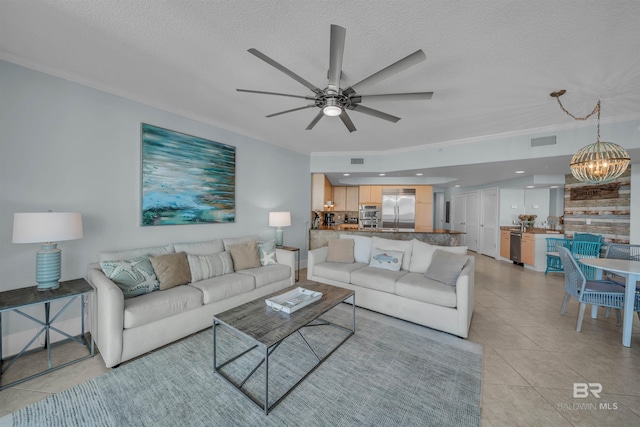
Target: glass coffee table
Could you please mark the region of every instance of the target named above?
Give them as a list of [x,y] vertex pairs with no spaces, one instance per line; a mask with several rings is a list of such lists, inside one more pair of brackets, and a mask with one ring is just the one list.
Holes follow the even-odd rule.
[[[323,293],[321,299],[290,314],[272,310],[264,300],[292,290],[297,286],[290,287],[215,315],[213,319],[213,359],[214,371],[242,393],[267,414],[279,403],[355,332],[355,291],[330,285],[317,283],[308,283],[303,288]],[[276,400],[269,405],[269,362],[275,351],[291,335],[297,335],[304,343],[307,349],[316,361],[314,366],[305,373]],[[337,345],[329,349],[315,349],[303,332],[305,328],[318,327],[336,328],[341,331],[337,337]],[[221,325],[229,328],[234,337],[233,341],[247,342],[250,347],[226,356],[226,360],[220,363],[218,336],[221,332],[217,330]],[[343,302],[349,302],[352,306],[352,312],[349,320],[350,328],[319,318]],[[255,391],[250,392],[244,387],[252,377],[264,380],[263,399],[260,399]],[[224,372],[224,368],[234,364],[245,364],[245,370],[240,369],[241,375],[235,379],[228,373]]]

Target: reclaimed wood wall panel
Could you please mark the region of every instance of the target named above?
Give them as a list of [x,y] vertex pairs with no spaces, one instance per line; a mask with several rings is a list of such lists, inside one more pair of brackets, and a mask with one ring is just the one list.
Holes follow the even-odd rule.
[[[631,166],[625,173],[611,183],[603,184],[603,186],[618,185],[618,194],[616,198],[599,198],[595,196],[587,200],[571,200],[571,191],[577,189],[594,186],[577,180],[571,175],[565,175],[564,204],[564,227],[567,237],[572,238],[576,232],[583,233],[602,234],[604,243],[630,243],[630,210],[631,180]],[[589,219],[591,224],[586,224]],[[611,197],[611,193],[606,196]]]

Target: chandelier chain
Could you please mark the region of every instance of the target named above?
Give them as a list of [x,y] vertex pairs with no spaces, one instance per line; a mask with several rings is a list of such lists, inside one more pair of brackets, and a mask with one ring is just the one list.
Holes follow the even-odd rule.
[[556,97],[558,103],[560,107],[564,112],[575,120],[584,121],[588,119],[592,116],[597,113],[597,142],[600,143],[600,107],[601,103],[599,99],[591,113],[590,113],[584,117],[576,117],[565,108],[562,104],[560,100],[560,96]]

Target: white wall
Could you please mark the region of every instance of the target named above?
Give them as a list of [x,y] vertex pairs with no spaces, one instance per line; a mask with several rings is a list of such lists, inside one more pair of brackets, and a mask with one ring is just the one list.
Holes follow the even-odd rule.
[[547,188],[524,189],[524,202],[525,204],[524,213],[530,215],[534,214],[538,216],[535,221],[537,223],[541,223],[545,221],[549,215],[550,209],[550,190]]
[[[39,244],[15,244],[11,243],[13,213],[48,210],[82,212],[85,238],[61,243],[63,262],[62,279],[86,277],[88,263],[96,261],[98,251],[159,245],[180,241],[198,241],[216,238],[257,234],[264,238],[273,238],[276,232],[268,226],[268,211],[273,210],[291,210],[293,226],[284,229],[285,244],[302,248],[301,259],[306,260],[306,240],[310,201],[309,157],[228,131],[9,63],[0,60],[0,278],[0,291],[35,285],[35,256]],[[236,146],[236,222],[232,224],[216,224],[146,227],[140,227],[140,122],[146,123]],[[24,321],[14,316],[3,316],[4,331],[19,329]]]
[[518,220],[518,216],[524,212],[524,205],[525,201],[524,190],[521,189],[499,188],[499,226],[505,226],[514,225],[513,221]]

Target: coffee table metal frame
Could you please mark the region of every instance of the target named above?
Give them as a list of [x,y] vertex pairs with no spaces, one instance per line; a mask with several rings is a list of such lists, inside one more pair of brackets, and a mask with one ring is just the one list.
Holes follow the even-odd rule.
[[[266,344],[242,330],[236,328],[233,324],[227,323],[214,316],[213,323],[213,363],[214,373],[218,374],[226,381],[243,394],[267,415],[274,408],[306,378],[317,368],[350,337],[355,333],[355,292],[342,288],[348,295],[334,304],[319,312],[312,320],[299,325],[289,334],[271,344]],[[299,334],[307,347],[318,360],[317,364],[312,368],[290,388],[276,401],[269,407],[269,358],[284,340],[295,333]],[[303,328],[328,325],[347,331],[348,335],[343,339],[329,352],[322,358],[314,351],[301,332]],[[217,337],[216,330],[219,325],[223,325],[244,336],[255,343],[253,346],[219,365],[217,361]],[[265,354],[252,371],[241,381],[237,384],[220,370],[225,366],[257,348]],[[352,305],[352,328],[350,329],[319,318],[324,314],[343,302],[347,302]],[[242,389],[243,385],[254,375],[264,363],[265,368],[264,405]],[[322,299],[289,315],[284,313],[281,315],[292,316],[306,310],[313,310],[315,305],[321,303]],[[268,298],[288,291],[296,287],[292,287],[258,299],[266,306],[264,300]],[[305,288],[314,289],[311,285]],[[246,304],[256,303],[255,300]],[[325,287],[331,285],[321,285]]]

